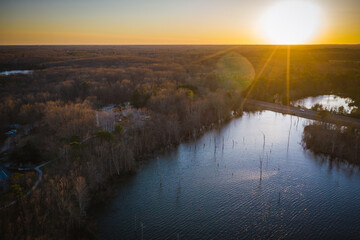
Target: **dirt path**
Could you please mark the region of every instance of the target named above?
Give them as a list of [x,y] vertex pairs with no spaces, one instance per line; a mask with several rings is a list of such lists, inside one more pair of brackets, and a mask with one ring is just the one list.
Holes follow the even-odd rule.
[[[33,168],[19,168],[16,170],[21,171],[33,171],[31,170],[37,171],[39,175],[37,180],[32,188],[24,195],[20,198],[19,198],[4,206],[0,207],[0,211],[1,210],[8,207],[13,205],[18,201],[23,198],[30,195],[33,191],[37,188],[41,181],[43,176],[43,172],[42,172],[41,168],[50,163],[57,160],[65,154],[65,151],[63,151],[60,156],[56,159],[48,161],[37,166]],[[81,141],[82,144],[95,136],[90,136]]]

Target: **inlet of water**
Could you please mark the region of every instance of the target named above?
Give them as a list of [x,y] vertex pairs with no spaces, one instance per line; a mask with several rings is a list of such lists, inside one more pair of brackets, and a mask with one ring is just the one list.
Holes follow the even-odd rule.
[[[99,238],[104,239],[271,239],[355,239],[359,237],[360,229],[360,175],[358,169],[342,163],[334,164],[327,160],[317,158],[302,148],[301,141],[304,127],[309,120],[267,111],[260,113],[248,114],[233,120],[218,130],[210,131],[197,140],[179,145],[177,149],[151,160],[140,169],[137,174],[119,185],[117,190],[117,197],[104,206],[98,206],[95,214],[99,224]],[[218,145],[218,151],[213,150]]]

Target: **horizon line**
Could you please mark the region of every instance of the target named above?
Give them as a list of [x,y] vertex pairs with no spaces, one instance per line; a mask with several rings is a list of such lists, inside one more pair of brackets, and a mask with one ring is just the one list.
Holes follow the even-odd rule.
[[312,43],[290,44],[270,44],[266,43],[262,44],[253,44],[249,43],[239,44],[224,44],[218,43],[220,44],[194,43],[185,43],[173,44],[169,43],[159,44],[155,43],[141,44],[0,44],[1,47],[6,46],[307,46],[328,45],[360,45],[360,41],[359,43]]

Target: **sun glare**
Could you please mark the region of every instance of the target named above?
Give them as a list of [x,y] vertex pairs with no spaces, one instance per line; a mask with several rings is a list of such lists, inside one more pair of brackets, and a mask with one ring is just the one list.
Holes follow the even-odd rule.
[[283,1],[277,3],[266,10],[261,20],[261,26],[266,37],[271,43],[278,44],[300,44],[305,43],[311,39],[316,33],[319,27],[321,15],[320,7],[314,3],[309,1]]

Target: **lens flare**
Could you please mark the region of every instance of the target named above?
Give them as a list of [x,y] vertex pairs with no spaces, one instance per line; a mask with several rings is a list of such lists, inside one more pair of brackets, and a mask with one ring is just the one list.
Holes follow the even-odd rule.
[[243,90],[247,88],[251,83],[254,79],[255,75],[255,71],[252,65],[249,60],[245,57],[235,52],[230,52],[219,59],[216,70],[218,80],[220,85],[225,88],[232,89]]

